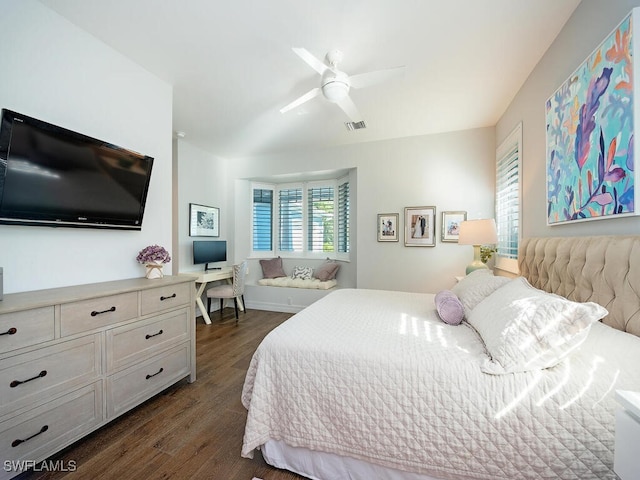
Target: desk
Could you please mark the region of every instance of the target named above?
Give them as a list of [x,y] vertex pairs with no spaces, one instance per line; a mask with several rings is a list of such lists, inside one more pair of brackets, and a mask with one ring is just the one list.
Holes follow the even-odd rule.
[[[204,320],[206,324],[211,324],[211,319],[207,310],[207,308],[202,301],[202,296],[208,283],[216,281],[226,280],[228,283],[232,283],[233,271],[232,267],[224,267],[219,270],[211,270],[199,273],[197,272],[185,272],[180,274],[193,276],[197,275],[197,279],[195,280],[196,288],[196,303],[199,308]],[[241,310],[244,310],[244,306],[241,301],[241,299],[238,299],[239,306]]]

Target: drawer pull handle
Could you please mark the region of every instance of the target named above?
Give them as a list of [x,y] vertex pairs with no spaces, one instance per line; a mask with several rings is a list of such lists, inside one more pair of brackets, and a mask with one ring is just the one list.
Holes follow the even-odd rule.
[[33,377],[26,380],[22,381],[15,380],[10,383],[10,387],[13,388],[17,387],[18,385],[26,383],[39,378],[43,377],[47,375],[47,371],[43,370],[37,375]]
[[115,312],[116,310],[116,306],[112,306],[112,307],[106,310],[102,311],[95,311],[95,310],[91,312],[91,316],[96,316],[100,314],[111,312]]
[[147,380],[163,372],[163,368],[161,367],[159,371],[154,374],[147,374],[146,377]]
[[13,334],[17,333],[17,329],[15,327],[11,327],[10,329],[5,332],[0,333],[0,337],[2,335],[15,335]]
[[49,425],[44,425],[38,432],[25,439],[17,439],[12,442],[12,447],[16,447],[25,442],[47,431],[49,427],[47,426]]
[[168,299],[175,298],[177,296],[176,293],[174,293],[170,296],[166,296],[168,297],[162,296],[161,295],[160,300],[163,301]]
[[158,333],[154,334],[147,334],[145,337],[145,339],[149,339],[153,337],[158,336],[162,334],[163,334],[163,330],[161,328]]

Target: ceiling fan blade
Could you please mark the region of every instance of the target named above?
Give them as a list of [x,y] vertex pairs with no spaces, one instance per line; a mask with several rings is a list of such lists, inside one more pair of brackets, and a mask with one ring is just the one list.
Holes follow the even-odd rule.
[[349,77],[349,83],[352,88],[361,88],[384,82],[399,76],[404,72],[405,66],[401,66],[392,68],[359,74],[353,75]]
[[292,47],[293,51],[305,61],[309,65],[317,72],[322,75],[328,67],[328,66],[314,56],[304,48],[300,48]]
[[352,122],[361,122],[363,119],[357,108],[352,100],[350,96],[347,95],[341,99],[336,102],[339,107],[345,112]]
[[284,113],[310,100],[319,95],[321,91],[319,87],[316,87],[284,107],[279,112]]

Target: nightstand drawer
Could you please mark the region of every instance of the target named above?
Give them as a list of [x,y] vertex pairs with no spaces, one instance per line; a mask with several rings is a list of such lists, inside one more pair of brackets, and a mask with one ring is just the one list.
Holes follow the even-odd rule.
[[188,340],[189,336],[189,309],[182,309],[143,321],[109,330],[106,334],[107,348],[107,372],[110,373],[128,365],[144,359],[157,352]]
[[141,314],[146,315],[154,313],[184,305],[190,304],[190,289],[194,288],[193,283],[181,283],[178,284],[141,291]]
[[61,335],[66,336],[81,332],[103,327],[123,321],[135,318],[138,313],[137,296],[139,295],[135,292],[108,296],[99,298],[65,304],[61,305]]
[[186,343],[162,354],[108,377],[107,382],[107,417],[111,418],[129,409],[138,404],[189,374],[190,370],[190,345]]
[[24,410],[48,401],[55,395],[67,391],[71,388],[94,381],[101,374],[101,344],[99,335],[90,335],[81,338],[4,359],[0,365],[0,417],[6,414],[20,409]]
[[54,307],[39,308],[4,314],[0,315],[0,353],[3,353],[27,346],[36,345],[40,343],[54,339]]
[[[95,428],[103,420],[102,401],[102,382],[97,382],[86,387],[76,390],[45,405],[17,416],[0,424],[0,457],[4,462],[9,461],[25,460],[42,461],[54,451],[59,450]],[[13,475],[18,472],[8,472]]]

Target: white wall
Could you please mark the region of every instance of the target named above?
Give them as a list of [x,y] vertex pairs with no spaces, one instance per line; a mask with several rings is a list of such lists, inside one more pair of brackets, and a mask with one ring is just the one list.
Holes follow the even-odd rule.
[[[192,240],[228,240],[233,218],[232,212],[227,206],[228,185],[227,170],[227,161],[221,159],[190,144],[185,140],[177,140],[177,179],[178,201],[176,229],[177,227],[179,247],[173,249],[178,252],[178,259],[174,258],[174,273],[180,272],[199,271],[203,270],[204,265],[194,265],[192,257]],[[220,237],[189,237],[189,207],[190,203],[220,208]],[[233,242],[228,242],[228,264],[233,263]]]
[[[248,256],[250,244],[242,233],[250,221],[250,210],[243,199],[249,200],[242,179],[281,174],[355,168],[357,179],[353,214],[356,226],[352,244],[352,265],[346,265],[347,277],[354,276],[354,287],[363,288],[432,292],[451,287],[473,257],[472,247],[440,242],[441,211],[467,210],[469,219],[493,217],[494,204],[495,139],[493,127],[473,130],[376,142],[310,151],[285,153],[235,160],[229,164],[229,177],[237,182],[230,197],[234,203],[236,219],[234,237],[238,256]],[[403,234],[398,243],[377,242],[377,213],[397,213],[401,216],[400,227],[404,226],[404,208],[410,206],[435,206],[437,220],[436,247],[405,247]]]
[[523,186],[522,233],[524,237],[539,236],[570,236],[616,234],[640,234],[640,217],[606,219],[550,226],[546,226],[546,145],[545,102],[635,6],[640,6],[640,0],[619,0],[606,2],[601,0],[583,0],[580,4],[559,35],[533,71],[496,126],[496,138],[498,144],[505,139],[518,122],[523,122]]
[[109,230],[13,226],[0,226],[0,266],[4,267],[4,288],[6,293],[143,276],[143,267],[134,261],[138,251],[148,245],[156,243],[170,248],[172,223],[171,192],[172,184],[171,173],[172,87],[163,82],[41,4],[33,0],[0,0],[0,29],[4,39],[0,44],[0,107],[7,108],[155,157],[142,231],[136,232]]

